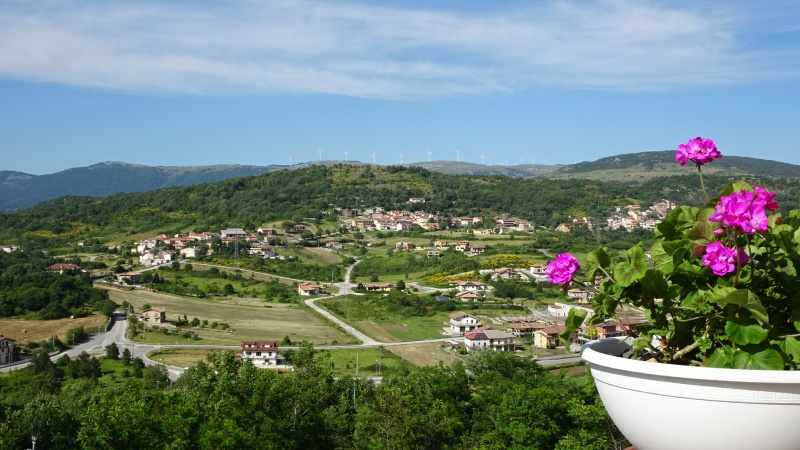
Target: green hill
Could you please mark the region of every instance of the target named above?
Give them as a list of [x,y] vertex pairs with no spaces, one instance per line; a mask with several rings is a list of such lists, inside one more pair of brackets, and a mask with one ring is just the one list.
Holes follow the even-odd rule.
[[[335,165],[331,166],[314,166],[292,171],[280,171],[258,176],[244,177],[196,186],[168,188],[149,192],[118,194],[102,198],[78,197],[60,197],[21,211],[0,214],[0,243],[39,242],[38,247],[45,247],[55,242],[94,238],[107,242],[124,240],[135,234],[156,231],[170,232],[238,227],[253,229],[265,222],[285,220],[306,221],[322,220],[335,216],[338,208],[354,208],[378,206],[388,209],[422,209],[448,216],[509,214],[532,221],[538,225],[552,226],[576,216],[606,217],[616,206],[635,202],[646,204],[665,198],[683,204],[702,204],[696,177],[680,176],[654,179],[634,186],[622,183],[580,179],[513,178],[502,176],[470,176],[446,175],[406,166]],[[764,177],[748,177],[751,182],[758,183],[778,192],[782,209],[798,207],[799,180]],[[711,193],[717,193],[731,178],[710,175],[706,181]],[[425,198],[425,203],[408,204],[411,197]]]

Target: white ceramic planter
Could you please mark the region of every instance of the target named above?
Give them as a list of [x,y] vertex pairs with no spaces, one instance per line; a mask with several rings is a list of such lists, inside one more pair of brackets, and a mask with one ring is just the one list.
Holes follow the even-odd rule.
[[724,369],[668,365],[633,360],[617,357],[630,347],[616,338],[589,342],[581,350],[581,357],[589,363],[599,394],[611,418],[620,430],[637,450],[680,449],[785,449],[789,450],[800,449],[800,371],[768,371]]

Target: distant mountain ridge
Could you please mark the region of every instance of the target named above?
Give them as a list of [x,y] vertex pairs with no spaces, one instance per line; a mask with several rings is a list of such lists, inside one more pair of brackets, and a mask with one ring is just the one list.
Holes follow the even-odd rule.
[[[281,170],[294,170],[316,165],[333,166],[339,164],[368,165],[358,161],[324,160],[288,165],[253,166],[249,165],[171,166],[149,166],[117,162],[106,162],[45,175],[33,175],[15,171],[0,171],[0,212],[24,208],[40,202],[64,195],[103,197],[123,192],[141,192],[177,186],[188,186],[217,182],[232,178],[265,174]],[[557,165],[527,164],[511,166],[479,164],[461,161],[432,161],[411,163],[403,165],[423,168],[430,171],[454,175],[497,175],[515,178],[540,177],[559,179],[583,178],[601,181],[618,181],[631,184],[644,182],[654,178],[676,175],[694,175],[697,171],[674,163],[674,151],[655,151],[620,155],[564,166]],[[735,176],[749,175],[800,178],[800,166],[755,158],[727,156],[704,167],[704,173]]]
[[186,186],[221,181],[235,177],[264,174],[285,168],[285,166],[265,166],[219,165],[188,167],[158,167],[130,164],[122,162],[105,162],[85,167],[73,168],[52,174],[42,175],[32,175],[14,171],[0,171],[0,211],[6,211],[22,208],[63,195],[102,197],[122,192],[141,192],[175,186]]
[[[566,166],[545,175],[548,178],[562,179],[567,178],[584,178],[602,181],[618,181],[632,183],[644,182],[653,178],[677,175],[695,175],[697,171],[691,162],[684,168],[675,162],[675,150],[634,153],[602,158],[591,162],[582,162]],[[800,178],[800,166],[791,164],[749,157],[726,156],[702,167],[704,173],[728,176],[741,176],[750,175],[789,178]]]

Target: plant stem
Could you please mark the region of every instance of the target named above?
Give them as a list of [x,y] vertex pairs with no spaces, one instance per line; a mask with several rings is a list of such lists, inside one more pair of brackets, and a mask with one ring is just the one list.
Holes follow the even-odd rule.
[[703,176],[701,169],[701,164],[700,164],[696,162],[695,163],[697,167],[700,178],[701,187],[707,204],[710,202],[706,189]]
[[695,342],[673,354],[672,359],[673,361],[682,358],[683,356],[699,347],[699,341],[695,341]]

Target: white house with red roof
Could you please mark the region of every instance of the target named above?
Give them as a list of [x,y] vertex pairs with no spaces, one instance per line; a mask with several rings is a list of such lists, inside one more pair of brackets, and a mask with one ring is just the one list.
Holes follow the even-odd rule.
[[312,283],[305,282],[298,285],[298,294],[306,296],[322,294],[323,290],[322,286]]
[[278,365],[283,361],[278,352],[278,341],[242,341],[240,359],[251,361],[255,366],[273,366]]
[[516,348],[516,339],[514,335],[510,333],[490,327],[483,327],[471,332],[465,333],[464,338],[465,348],[469,351],[478,348],[487,348],[496,351],[514,351]]

